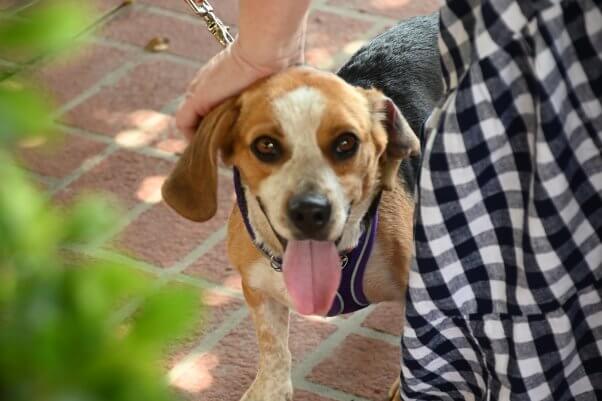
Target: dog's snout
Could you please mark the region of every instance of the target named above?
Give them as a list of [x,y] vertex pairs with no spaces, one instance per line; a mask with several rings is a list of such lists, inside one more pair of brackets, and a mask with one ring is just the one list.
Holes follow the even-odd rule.
[[288,202],[288,211],[289,217],[293,224],[305,235],[311,238],[317,235],[329,222],[331,213],[331,205],[328,199],[322,195],[313,193],[292,196]]

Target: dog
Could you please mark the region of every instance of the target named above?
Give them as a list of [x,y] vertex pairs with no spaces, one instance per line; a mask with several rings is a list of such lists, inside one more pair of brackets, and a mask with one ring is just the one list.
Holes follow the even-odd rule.
[[347,313],[370,304],[386,301],[403,302],[413,248],[414,186],[421,147],[418,135],[425,120],[441,95],[442,85],[437,46],[437,15],[407,19],[361,49],[335,74],[303,66],[293,67],[254,84],[240,95],[226,100],[205,117],[196,135],[165,182],[162,191],[165,202],[185,218],[199,222],[209,220],[217,210],[218,154],[225,164],[233,167],[237,201],[231,212],[228,224],[227,247],[230,262],[240,271],[244,295],[254,320],[260,353],[257,377],[241,399],[245,401],[283,401],[292,399],[291,356],[288,346],[289,309],[305,315],[332,315]]

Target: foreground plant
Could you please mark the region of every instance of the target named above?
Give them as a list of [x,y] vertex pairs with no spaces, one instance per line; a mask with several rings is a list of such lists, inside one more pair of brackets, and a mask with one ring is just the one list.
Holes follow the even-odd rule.
[[[74,246],[88,246],[117,223],[118,218],[109,204],[95,197],[83,200],[64,211],[52,205],[14,160],[13,154],[18,142],[28,137],[38,137],[50,131],[50,109],[27,83],[11,71],[0,83],[0,400],[15,401],[165,401],[173,399],[160,368],[161,350],[194,323],[188,318],[198,313],[197,294],[184,288],[155,290],[151,281],[135,273],[133,266],[86,259],[66,251]],[[23,16],[0,16],[0,49],[17,49],[21,52],[37,53],[63,46],[90,22],[73,3],[54,1]],[[124,323],[116,318],[115,312],[132,298],[141,303],[133,317]]]

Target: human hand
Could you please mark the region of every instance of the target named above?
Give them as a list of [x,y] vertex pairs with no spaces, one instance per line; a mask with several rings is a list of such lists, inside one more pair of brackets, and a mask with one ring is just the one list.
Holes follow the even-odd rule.
[[237,94],[261,78],[277,72],[289,66],[289,60],[274,63],[265,66],[261,66],[246,59],[240,50],[238,42],[234,42],[234,44],[225,49],[213,58],[199,70],[189,86],[185,99],[176,113],[176,126],[186,137],[190,141],[194,135],[201,120],[211,109],[227,98]]
[[308,11],[311,0],[297,0],[293,3],[280,0],[240,0],[239,34],[232,44],[214,57],[198,71],[197,75],[190,84],[185,99],[176,113],[176,127],[184,133],[188,140],[192,139],[201,120],[211,109],[227,98],[236,95],[259,79],[289,67],[303,62],[303,52]]

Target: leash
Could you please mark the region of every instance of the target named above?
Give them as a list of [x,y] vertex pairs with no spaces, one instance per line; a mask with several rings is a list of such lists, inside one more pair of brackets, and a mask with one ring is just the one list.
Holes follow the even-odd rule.
[[185,0],[196,14],[204,20],[208,30],[212,35],[223,47],[227,47],[234,40],[229,31],[229,26],[225,25],[215,14],[214,10],[210,3],[206,0]]

